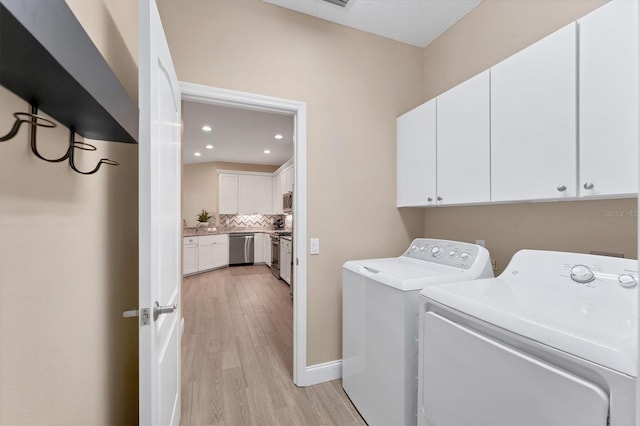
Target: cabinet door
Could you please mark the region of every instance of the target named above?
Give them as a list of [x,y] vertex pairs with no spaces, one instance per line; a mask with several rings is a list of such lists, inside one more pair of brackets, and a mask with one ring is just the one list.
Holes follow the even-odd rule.
[[285,191],[283,192],[292,192],[293,190],[294,174],[294,168],[295,167],[291,166],[285,170]]
[[433,99],[397,118],[397,207],[436,205],[436,100]]
[[269,266],[271,266],[271,240],[269,235],[265,235],[264,239],[263,240],[263,252],[265,263]]
[[229,256],[228,241],[223,242],[217,242],[213,244],[212,249],[212,264],[214,268],[225,266],[229,265]]
[[579,26],[580,108],[580,169],[578,187],[580,196],[618,195],[622,194],[637,195],[638,183],[638,1],[613,0],[578,21]]
[[272,208],[271,206],[272,198],[271,178],[266,176],[246,175],[238,175],[238,210],[239,214],[265,214],[271,212]]
[[264,234],[260,233],[256,233],[254,236],[254,264],[260,263],[264,263],[264,243],[263,245]]
[[576,194],[576,25],[574,22],[491,68],[491,183],[492,201],[504,201],[571,198]]
[[215,243],[209,243],[207,244],[199,244],[197,254],[198,252],[198,271],[203,271],[211,269],[215,267],[213,259],[213,255]]
[[280,176],[279,174],[272,177],[272,214],[282,214],[283,207],[282,204],[282,197],[280,183]]
[[183,247],[183,275],[194,273],[198,271],[198,248],[196,244],[184,244]]
[[489,202],[490,198],[490,79],[489,71],[485,71],[439,96],[437,100],[437,188],[438,204],[444,205]]
[[229,174],[219,174],[219,214],[238,214],[238,176]]

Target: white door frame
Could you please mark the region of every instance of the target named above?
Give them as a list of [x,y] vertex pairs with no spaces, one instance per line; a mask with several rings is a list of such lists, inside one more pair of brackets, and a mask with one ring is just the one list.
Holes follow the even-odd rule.
[[306,322],[307,314],[307,269],[306,262],[307,258],[306,239],[307,224],[306,197],[306,172],[307,168],[306,155],[306,103],[302,102],[219,88],[185,82],[180,82],[182,100],[254,110],[268,111],[293,115],[294,119],[294,201],[294,259],[293,278],[294,282],[293,331],[293,382],[299,386],[306,386],[313,383],[306,368],[307,328]]

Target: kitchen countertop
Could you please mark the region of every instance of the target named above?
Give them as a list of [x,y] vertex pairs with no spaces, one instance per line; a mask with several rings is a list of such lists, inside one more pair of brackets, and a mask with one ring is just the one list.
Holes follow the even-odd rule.
[[272,234],[278,231],[283,231],[281,230],[268,229],[260,228],[218,228],[214,231],[207,231],[206,228],[183,228],[183,237],[199,236],[214,235],[226,234],[243,233],[259,233]]

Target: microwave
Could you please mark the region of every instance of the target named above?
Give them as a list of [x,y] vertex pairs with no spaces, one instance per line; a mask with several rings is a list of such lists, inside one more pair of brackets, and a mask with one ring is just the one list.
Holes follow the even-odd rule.
[[283,194],[283,212],[286,213],[290,213],[292,212],[293,204],[293,192],[287,192]]

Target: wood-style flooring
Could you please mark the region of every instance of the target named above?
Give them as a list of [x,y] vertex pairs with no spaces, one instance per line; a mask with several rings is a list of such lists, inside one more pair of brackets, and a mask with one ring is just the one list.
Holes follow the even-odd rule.
[[365,424],[344,392],[339,380],[299,389],[292,383],[293,327],[292,301],[287,283],[274,278],[266,265],[230,267],[185,278],[183,285],[183,315],[185,322],[182,344],[182,425],[361,425]]

